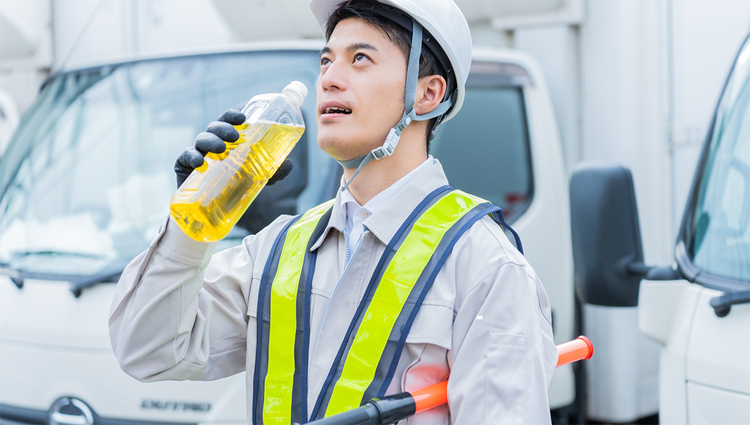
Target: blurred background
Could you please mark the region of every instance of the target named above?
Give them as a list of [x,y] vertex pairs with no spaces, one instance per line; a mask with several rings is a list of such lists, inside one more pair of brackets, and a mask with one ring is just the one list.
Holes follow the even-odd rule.
[[[314,93],[322,33],[309,8],[309,0],[0,0],[0,282],[0,425],[56,423],[55,412],[75,417],[75,424],[88,424],[85,412],[65,397],[77,395],[106,419],[96,424],[192,423],[245,423],[244,375],[217,382],[141,384],[122,373],[113,356],[106,323],[116,280],[126,263],[146,248],[168,213],[168,202],[174,191],[173,160],[223,109],[240,106],[256,93],[278,92],[290,79],[302,79]],[[556,344],[586,332],[599,351],[584,370],[558,369],[549,390],[555,423],[572,423],[583,417],[582,399],[588,396],[587,418],[598,422],[656,421],[660,396],[684,414],[685,383],[692,378],[712,391],[723,386],[742,394],[737,415],[750,416],[750,366],[745,350],[727,349],[738,367],[706,367],[702,376],[685,378],[686,365],[659,354],[659,344],[669,347],[666,329],[639,334],[638,325],[710,323],[702,335],[722,342],[750,344],[747,308],[720,323],[706,301],[703,319],[667,319],[660,313],[681,311],[670,302],[689,298],[664,292],[665,304],[650,303],[656,313],[640,324],[635,305],[617,304],[604,308],[575,300],[567,179],[583,161],[613,161],[632,169],[645,264],[662,266],[675,264],[675,242],[698,159],[728,74],[750,30],[750,0],[455,0],[470,23],[476,55],[463,112],[444,126],[433,143],[433,154],[441,160],[453,185],[497,203],[520,234],[530,260],[551,298]],[[331,196],[338,187],[340,168],[315,145],[314,94],[302,106],[308,130],[293,152],[296,174],[261,194],[248,213],[258,221],[241,222],[224,242],[235,245],[282,213],[299,213]],[[750,240],[750,163],[725,192],[716,188],[715,203],[745,221],[738,263],[747,277]],[[736,394],[712,399],[697,395],[707,410],[722,412]],[[738,140],[747,164],[747,133],[726,131]],[[731,89],[727,109],[750,103]],[[747,79],[750,54],[738,61],[739,80]],[[705,417],[707,423],[723,423],[718,416]],[[671,374],[659,382],[659,367]],[[713,344],[693,343],[718,353]]]

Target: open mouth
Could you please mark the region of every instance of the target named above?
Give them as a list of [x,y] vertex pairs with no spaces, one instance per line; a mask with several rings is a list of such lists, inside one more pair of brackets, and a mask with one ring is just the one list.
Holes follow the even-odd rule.
[[329,107],[325,109],[323,113],[326,114],[351,114],[352,111],[347,109],[340,108],[334,107]]

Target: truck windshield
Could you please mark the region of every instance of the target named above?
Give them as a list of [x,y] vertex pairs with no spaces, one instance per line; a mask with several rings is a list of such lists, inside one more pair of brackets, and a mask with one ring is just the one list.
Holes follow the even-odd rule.
[[[126,263],[146,248],[167,216],[176,184],[172,167],[178,154],[193,143],[195,136],[230,106],[241,108],[251,97],[259,93],[278,92],[292,80],[300,80],[312,90],[303,107],[308,133],[316,134],[314,86],[319,72],[317,55],[313,50],[288,54],[277,52],[209,55],[135,62],[71,72],[57,76],[47,83],[16,133],[0,163],[0,266],[25,272],[85,276]],[[298,202],[311,206],[330,194],[309,193],[303,188],[323,188],[330,159],[318,149],[311,149],[311,162],[321,161],[319,172],[293,179],[303,187],[281,187],[287,192],[275,198],[293,198],[292,205],[276,210],[274,217],[282,213],[296,213]],[[307,154],[306,143],[315,143],[315,138],[303,138],[294,150]],[[251,223],[244,229],[236,229],[240,236],[248,235],[258,225]],[[307,173],[307,158],[303,158],[295,172]]]
[[738,57],[717,110],[714,126],[707,152],[693,213],[691,249],[694,265],[713,275],[750,283],[750,44],[747,40]]

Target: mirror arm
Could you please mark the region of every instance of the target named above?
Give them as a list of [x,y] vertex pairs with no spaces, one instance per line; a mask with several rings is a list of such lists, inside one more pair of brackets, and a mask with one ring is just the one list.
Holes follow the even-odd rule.
[[625,268],[628,275],[633,276],[637,276],[642,278],[646,276],[654,267],[652,266],[648,266],[644,263],[639,261],[631,261],[626,264]]
[[658,266],[652,267],[645,277],[646,280],[657,281],[679,280],[684,279],[684,276],[680,273],[679,269],[674,266],[671,265],[667,266]]
[[674,266],[649,266],[641,262],[636,261],[632,261],[627,263],[625,268],[628,275],[641,277],[642,279],[654,281],[676,280],[684,278]]

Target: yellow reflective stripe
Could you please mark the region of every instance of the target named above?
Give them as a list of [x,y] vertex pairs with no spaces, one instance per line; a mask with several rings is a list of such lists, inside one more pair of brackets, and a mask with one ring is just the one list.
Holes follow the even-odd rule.
[[346,358],[341,377],[336,384],[326,411],[326,417],[359,407],[364,393],[374,378],[377,367],[395,323],[413,287],[447,231],[462,217],[477,205],[488,202],[469,194],[456,190],[443,197],[428,209],[417,221],[388,265],[363,318]]
[[291,424],[292,396],[295,366],[295,349],[294,345],[296,329],[296,303],[299,281],[309,240],[321,217],[335,201],[331,200],[308,211],[288,230],[284,243],[277,271],[272,284],[270,296],[270,327],[268,345],[267,371],[264,387],[263,420],[264,424]]

